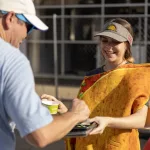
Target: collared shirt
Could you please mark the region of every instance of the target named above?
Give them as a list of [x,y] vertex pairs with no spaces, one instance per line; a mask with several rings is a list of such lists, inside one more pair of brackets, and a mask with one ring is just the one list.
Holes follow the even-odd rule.
[[13,132],[12,128],[14,124],[12,123],[13,121],[16,125],[17,130],[18,129],[21,136],[22,137],[23,137],[32,132],[50,123],[53,119],[47,108],[46,109],[43,105],[42,107],[41,101],[39,97],[36,93],[35,90],[35,86],[33,74],[31,69],[30,64],[26,57],[17,49],[13,47],[8,43],[0,39],[0,150],[15,150],[15,136]]

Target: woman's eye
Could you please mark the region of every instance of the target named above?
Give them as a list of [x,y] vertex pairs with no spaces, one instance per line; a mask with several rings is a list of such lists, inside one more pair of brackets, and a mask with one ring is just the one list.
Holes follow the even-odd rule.
[[102,40],[103,44],[104,43],[108,42],[108,40]]
[[121,42],[117,41],[113,41],[114,44],[119,44]]

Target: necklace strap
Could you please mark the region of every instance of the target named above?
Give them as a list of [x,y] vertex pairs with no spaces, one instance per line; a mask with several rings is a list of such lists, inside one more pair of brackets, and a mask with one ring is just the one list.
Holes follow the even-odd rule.
[[[128,61],[124,60],[122,62],[118,64],[115,68],[111,68],[113,69],[117,68],[122,65],[127,64],[127,62]],[[112,69],[108,69],[106,65],[106,63],[103,67],[104,70],[107,71]]]

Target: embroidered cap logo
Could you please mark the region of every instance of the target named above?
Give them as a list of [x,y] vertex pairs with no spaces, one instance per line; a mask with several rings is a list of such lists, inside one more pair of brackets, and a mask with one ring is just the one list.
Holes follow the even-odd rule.
[[107,25],[107,30],[117,31],[116,30],[116,29],[115,25],[109,25],[108,27]]

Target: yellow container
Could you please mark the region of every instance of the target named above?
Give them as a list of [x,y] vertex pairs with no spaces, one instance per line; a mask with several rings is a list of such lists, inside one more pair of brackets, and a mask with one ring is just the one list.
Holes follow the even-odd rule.
[[54,101],[42,100],[42,104],[48,108],[51,114],[57,114],[58,110],[59,103]]

